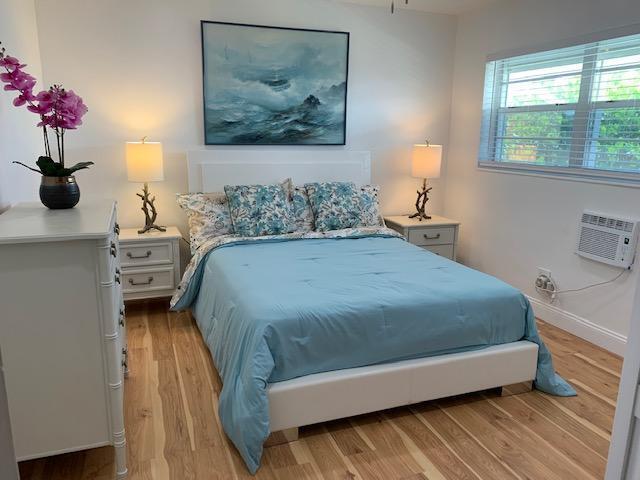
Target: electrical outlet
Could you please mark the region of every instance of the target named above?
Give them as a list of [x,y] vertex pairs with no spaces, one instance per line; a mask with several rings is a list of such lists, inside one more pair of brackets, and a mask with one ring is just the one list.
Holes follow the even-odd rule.
[[538,267],[538,275],[535,281],[535,286],[538,293],[545,296],[553,303],[556,298],[557,285],[555,281],[551,276],[551,272],[549,269]]
[[543,275],[547,277],[547,278],[551,278],[551,270],[542,267],[538,267],[538,276]]

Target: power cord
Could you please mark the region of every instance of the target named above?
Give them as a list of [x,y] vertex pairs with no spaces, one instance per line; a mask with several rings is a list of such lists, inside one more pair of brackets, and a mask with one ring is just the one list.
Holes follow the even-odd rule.
[[[539,293],[543,292],[549,294],[551,298],[551,303],[553,303],[559,294],[574,293],[584,291],[593,288],[613,283],[623,276],[623,274],[630,271],[632,266],[622,270],[613,278],[609,280],[588,285],[583,287],[572,289],[557,290],[555,287],[555,282],[551,277],[544,275],[539,276],[535,284],[536,291]],[[543,277],[542,282],[539,280]],[[551,288],[547,287],[551,286]]]

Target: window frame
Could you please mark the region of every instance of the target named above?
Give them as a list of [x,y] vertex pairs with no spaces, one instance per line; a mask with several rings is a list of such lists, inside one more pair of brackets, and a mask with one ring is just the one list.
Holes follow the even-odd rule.
[[[537,111],[544,112],[559,112],[569,110],[574,111],[574,120],[572,132],[588,132],[590,125],[591,112],[611,110],[634,106],[640,109],[640,100],[606,100],[590,101],[596,74],[608,71],[620,71],[617,67],[596,68],[596,62],[599,50],[595,42],[640,34],[640,25],[629,26],[551,44],[531,50],[516,50],[488,56],[485,65],[485,82],[483,86],[483,105],[489,77],[487,67],[493,62],[494,68],[492,75],[492,102],[486,141],[481,132],[478,153],[477,168],[481,170],[520,174],[532,176],[541,176],[595,183],[613,184],[640,188],[640,169],[636,172],[599,169],[584,167],[588,150],[594,148],[593,134],[589,133],[589,138],[581,138],[573,133],[570,137],[569,164],[565,166],[556,166],[504,161],[493,159],[481,159],[492,151],[494,158],[501,147],[500,142],[509,137],[505,135],[497,135],[500,131],[500,117],[506,118],[505,114]],[[498,60],[570,47],[577,48],[584,45],[584,51],[581,55],[583,67],[580,71],[580,87],[577,102],[571,103],[508,107],[499,105],[505,97],[505,93],[495,94],[498,88],[505,88],[510,82],[504,83],[502,79],[504,65]],[[549,140],[557,137],[531,137],[532,140]],[[481,117],[481,131],[484,127],[485,118],[484,113]]]

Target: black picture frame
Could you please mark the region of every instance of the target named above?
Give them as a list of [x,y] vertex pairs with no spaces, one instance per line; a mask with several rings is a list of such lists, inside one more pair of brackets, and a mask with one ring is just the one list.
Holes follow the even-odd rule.
[[[202,87],[203,124],[204,145],[231,146],[346,146],[347,126],[348,92],[349,68],[350,42],[350,32],[289,27],[214,21],[206,20],[201,20],[201,33]],[[300,32],[319,33],[342,35],[346,37],[345,67],[344,76],[344,109],[342,117],[342,141],[336,142],[225,142],[209,141],[207,133],[207,96],[205,36],[205,27],[212,24],[238,27],[280,30]]]

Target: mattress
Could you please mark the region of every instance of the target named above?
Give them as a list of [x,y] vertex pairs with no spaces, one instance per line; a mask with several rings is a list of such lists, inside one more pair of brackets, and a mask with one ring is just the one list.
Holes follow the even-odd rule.
[[556,395],[572,395],[576,392],[554,372],[549,352],[538,336],[531,305],[521,292],[499,280],[411,245],[386,228],[365,230],[342,231],[333,236],[310,234],[254,239],[227,239],[215,241],[196,255],[172,303],[174,309],[191,308],[223,382],[219,410],[223,427],[238,449],[252,474],[258,469],[264,441],[270,433],[266,384],[315,373],[477,349],[525,339],[540,345],[535,386]]

